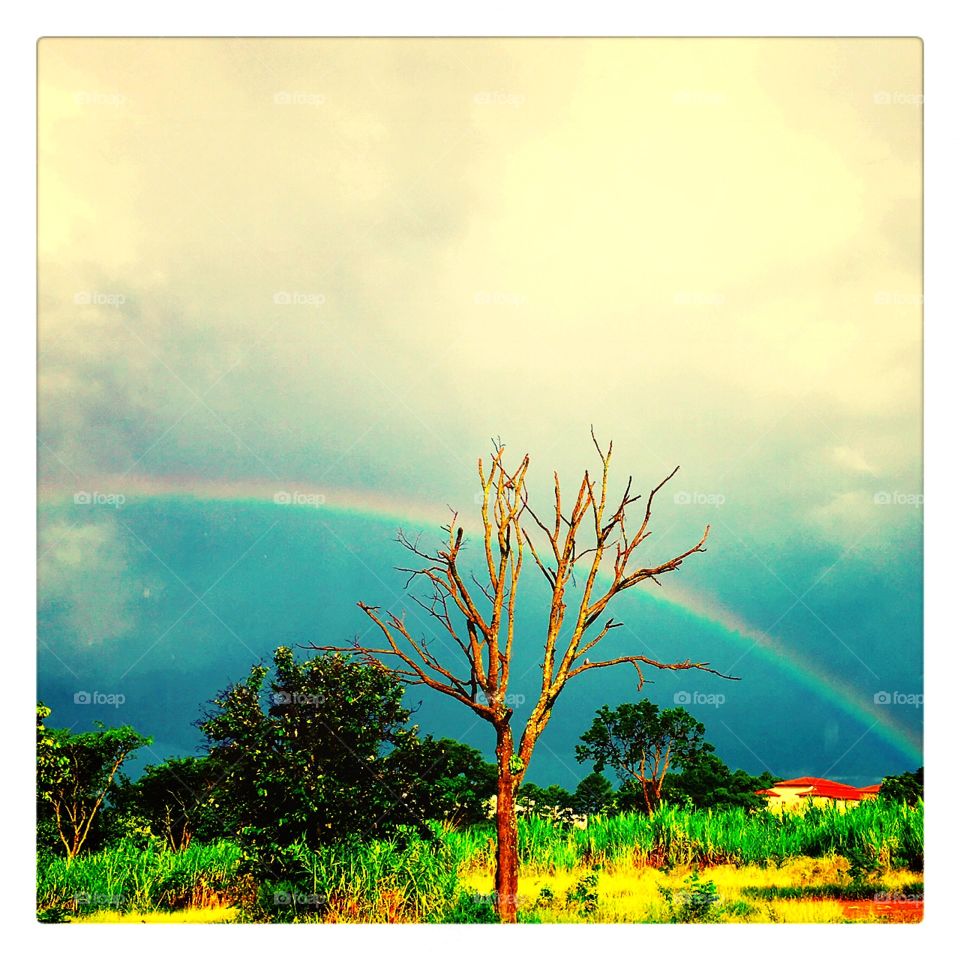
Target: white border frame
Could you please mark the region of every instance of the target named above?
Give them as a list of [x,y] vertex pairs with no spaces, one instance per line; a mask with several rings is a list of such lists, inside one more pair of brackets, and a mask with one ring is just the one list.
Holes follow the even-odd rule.
[[[205,7],[179,0],[137,8],[122,2],[75,4],[48,1],[42,7],[9,7],[2,38],[5,112],[3,259],[15,281],[7,286],[3,385],[8,439],[4,491],[14,535],[4,537],[4,580],[11,585],[13,617],[8,621],[4,721],[17,776],[2,794],[5,856],[1,878],[8,939],[29,937],[35,949],[85,956],[131,949],[150,957],[190,944],[191,952],[214,950],[245,956],[290,949],[331,951],[386,948],[395,956],[402,950],[457,951],[458,955],[533,949],[542,954],[605,950],[743,952],[801,956],[819,948],[868,951],[872,957],[930,950],[950,935],[952,880],[957,854],[955,812],[946,802],[956,796],[956,755],[948,712],[958,671],[955,617],[948,608],[953,576],[952,542],[960,498],[950,490],[956,464],[957,356],[955,234],[958,216],[957,56],[954,24],[945,4],[880,2],[848,6],[812,0],[796,8],[742,0],[720,4],[700,1],[629,9],[609,0],[522,7],[496,0],[470,10],[439,2],[362,2],[319,8],[279,0],[244,9]],[[696,928],[639,926],[518,928],[400,927],[390,931],[376,927],[156,927],[147,941],[139,926],[67,927],[35,924],[31,782],[33,778],[32,702],[35,697],[35,388],[35,251],[35,79],[37,38],[53,36],[315,36],[919,36],[924,42],[925,148],[925,459],[927,532],[925,542],[925,653],[934,666],[926,682],[927,821],[926,920],[918,926],[795,927],[747,926]]]

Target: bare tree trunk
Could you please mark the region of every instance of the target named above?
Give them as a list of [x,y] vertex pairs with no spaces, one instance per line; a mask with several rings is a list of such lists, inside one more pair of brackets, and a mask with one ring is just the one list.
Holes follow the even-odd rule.
[[497,829],[496,899],[498,914],[502,923],[516,923],[519,864],[518,851],[518,828],[516,810],[516,778],[511,769],[511,761],[513,757],[513,742],[512,733],[508,724],[497,729],[498,786],[496,815]]

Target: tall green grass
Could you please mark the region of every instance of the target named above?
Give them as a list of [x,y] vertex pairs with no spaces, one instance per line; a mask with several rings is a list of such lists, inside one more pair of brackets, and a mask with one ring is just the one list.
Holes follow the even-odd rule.
[[285,919],[309,918],[321,914],[334,914],[345,919],[369,922],[425,921],[442,919],[458,895],[460,863],[455,846],[449,842],[455,835],[435,826],[433,838],[424,838],[411,831],[399,831],[396,838],[359,843],[342,843],[315,851],[302,844],[287,848],[279,865],[283,880],[261,883],[259,902],[264,911]]
[[179,853],[171,852],[159,843],[151,843],[144,850],[127,841],[102,852],[80,855],[70,862],[61,857],[43,857],[38,864],[37,883],[37,905],[40,916],[56,920],[59,913],[80,914],[106,910],[127,911],[205,905],[228,891],[237,878],[240,861],[240,848],[227,840],[210,844],[194,844]]
[[[742,810],[695,810],[664,806],[650,816],[633,813],[591,819],[583,830],[536,818],[520,821],[519,849],[522,865],[539,870],[572,869],[582,865],[630,862],[634,864],[671,867],[714,863],[759,864],[802,856],[852,855],[881,867],[899,866],[922,870],[923,854],[923,809],[878,800],[861,804],[845,813],[830,807],[810,809],[801,814],[750,813]],[[484,825],[449,839],[457,848],[460,860],[478,868],[492,867],[495,847],[492,842],[492,828]]]
[[[584,829],[536,818],[520,820],[519,853],[524,869],[549,872],[595,866],[662,867],[781,863],[795,857],[845,856],[861,872],[901,867],[923,869],[923,809],[876,800],[843,813],[829,807],[792,815],[723,810],[698,811],[665,806],[652,815],[629,814],[592,818]],[[459,831],[434,825],[432,838],[401,830],[393,839],[337,844],[314,852],[301,844],[287,848],[271,866],[272,880],[262,880],[252,902],[253,918],[314,919],[322,916],[371,922],[453,920],[487,908],[467,901],[458,881],[463,872],[494,871],[496,837],[491,823]],[[239,846],[226,841],[207,845],[196,844],[175,855],[156,843],[140,850],[130,843],[68,861],[50,856],[38,866],[38,911],[47,919],[105,909],[125,911],[209,905],[236,895],[244,867]]]

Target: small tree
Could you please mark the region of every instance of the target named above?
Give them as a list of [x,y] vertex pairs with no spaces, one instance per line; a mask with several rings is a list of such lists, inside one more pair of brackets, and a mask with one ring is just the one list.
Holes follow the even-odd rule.
[[573,794],[555,783],[543,788],[527,780],[517,791],[517,807],[519,812],[528,817],[539,817],[555,821],[566,822],[573,816]]
[[78,854],[88,839],[92,826],[120,767],[134,750],[152,743],[152,739],[140,735],[132,727],[108,728],[99,722],[95,731],[76,734],[63,730],[48,730],[43,722],[50,713],[50,709],[39,703],[37,710],[37,753],[38,771],[37,786],[38,804],[46,808],[52,815],[57,837],[70,861]]
[[621,781],[638,783],[647,811],[652,813],[659,805],[665,777],[671,765],[682,766],[690,764],[695,757],[714,748],[703,742],[704,726],[680,706],[662,711],[647,698],[637,703],[622,704],[612,711],[607,705],[598,710],[592,725],[581,737],[581,744],[575,748],[578,762],[593,761],[595,773],[601,773],[608,764],[614,769]]
[[615,798],[614,790],[609,780],[601,773],[593,772],[583,779],[578,785],[573,795],[573,808],[577,814],[592,816],[599,815],[613,806]]
[[383,666],[360,664],[339,656],[325,656],[298,663],[289,647],[279,647],[274,655],[275,675],[268,694],[264,687],[269,670],[265,665],[253,666],[247,679],[214,698],[212,711],[198,724],[209,742],[211,762],[219,782],[212,802],[225,825],[245,842],[262,868],[270,869],[281,848],[304,839],[313,848],[348,835],[379,835],[399,823],[420,823],[419,811],[406,786],[395,781],[391,753],[396,750],[408,750],[416,732],[408,727],[409,712],[402,704],[403,689]]
[[215,769],[207,757],[169,758],[161,764],[147,766],[137,782],[131,782],[121,774],[118,785],[111,794],[111,801],[118,814],[126,818],[141,817],[149,826],[151,834],[162,837],[169,848],[176,852],[185,850],[198,832],[201,839],[210,839],[218,833],[213,798],[217,787],[218,779]]
[[[498,913],[503,922],[516,922],[519,861],[516,798],[535,747],[567,682],[586,672],[619,665],[633,666],[642,687],[645,668],[716,671],[687,659],[664,663],[639,653],[590,660],[601,642],[622,623],[603,617],[614,598],[632,588],[678,569],[686,558],[703,551],[710,527],[692,547],[659,563],[640,564],[635,555],[648,536],[654,498],[679,467],[649,493],[640,523],[628,527],[628,511],[642,496],[632,494],[632,478],[618,499],[610,494],[611,443],[605,453],[593,437],[602,470],[596,481],[586,470],[573,501],[564,507],[559,477],[554,473],[554,504],[547,521],[529,504],[526,480],[530,457],[525,456],[514,470],[504,464],[505,447],[497,442],[488,466],[478,460],[482,538],[481,571],[468,571],[460,560],[466,537],[454,511],[443,545],[430,553],[400,532],[398,540],[416,559],[416,566],[404,569],[411,579],[427,586],[427,598],[412,597],[429,614],[455,660],[443,659],[428,638],[418,638],[402,616],[361,602],[359,606],[380,630],[383,644],[315,645],[317,650],[357,654],[369,662],[390,658],[396,675],[408,684],[422,684],[463,704],[491,726],[496,739],[497,785],[497,849],[495,881]],[[513,658],[521,570],[528,556],[547,583],[551,593],[545,636],[538,642],[543,654],[539,694],[517,740],[511,723],[514,712],[508,692]]]

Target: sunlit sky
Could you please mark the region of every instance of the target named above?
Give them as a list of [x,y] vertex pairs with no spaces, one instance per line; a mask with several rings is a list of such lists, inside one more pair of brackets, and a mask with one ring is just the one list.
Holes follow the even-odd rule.
[[[572,488],[594,456],[588,427],[615,442],[617,475],[651,487],[679,463],[682,470],[666,493],[656,547],[684,547],[712,522],[711,551],[667,590],[681,604],[770,639],[829,677],[858,685],[868,712],[917,739],[919,712],[880,716],[871,697],[886,685],[915,694],[921,686],[921,220],[922,52],[919,40],[43,40],[39,54],[40,462],[42,504],[90,490],[142,503],[180,492],[217,502],[298,489],[324,492],[331,507],[381,506],[402,518],[444,517],[447,504],[474,509],[475,461],[499,435],[514,455],[530,452],[533,490],[545,490],[556,468]],[[146,629],[138,602],[144,588],[121,510],[93,503],[85,513],[41,515],[41,639],[72,667],[114,654]],[[159,509],[136,530],[144,539],[173,522]],[[855,738],[830,746],[838,756]]]

